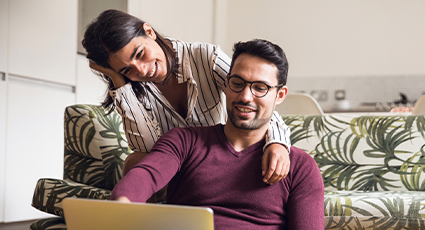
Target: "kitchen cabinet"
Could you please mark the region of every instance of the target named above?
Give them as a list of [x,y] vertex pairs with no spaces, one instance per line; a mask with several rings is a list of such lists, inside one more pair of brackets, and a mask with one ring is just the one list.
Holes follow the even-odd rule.
[[63,115],[66,105],[75,104],[75,97],[77,48],[77,12],[78,0],[41,0],[37,1],[27,0],[12,1],[6,0],[0,0],[0,75],[0,94],[0,223],[30,220],[50,216],[31,207],[32,198],[37,180],[42,177],[63,178]]
[[75,86],[77,38],[77,16],[78,0],[65,0],[61,1],[53,0],[21,0],[19,1],[9,1],[9,42],[8,69],[10,74],[68,85]]
[[63,178],[63,143],[64,139],[63,126],[64,108],[68,105],[74,104],[75,100],[75,95],[71,87],[62,86],[30,80],[25,80],[10,76],[8,83],[7,112],[6,151],[5,171],[4,222],[10,222],[41,218],[48,215],[31,207],[32,198],[36,183],[39,178]]
[[0,0],[0,80],[2,80],[3,76],[3,75],[6,71],[7,63],[7,38],[8,32],[7,34],[8,20],[8,1],[6,0]]
[[6,98],[7,94],[6,83],[4,80],[0,80],[0,224],[4,219],[4,199],[5,185],[4,181],[5,175],[5,161],[6,151],[5,147],[6,135]]
[[0,0],[0,224],[4,219],[4,194],[5,188],[4,184],[5,168],[5,154],[6,126],[6,101],[7,91],[5,75],[7,66],[7,28],[8,20],[7,22],[8,14],[8,0]]

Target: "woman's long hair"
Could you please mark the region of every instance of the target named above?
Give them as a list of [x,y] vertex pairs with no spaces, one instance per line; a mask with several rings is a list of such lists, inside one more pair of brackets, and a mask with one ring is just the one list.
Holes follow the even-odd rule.
[[[99,15],[87,28],[85,32],[82,44],[87,52],[87,58],[100,65],[106,68],[111,68],[109,64],[110,56],[117,52],[129,43],[134,38],[140,36],[147,36],[143,27],[145,22],[133,16],[121,11],[115,10],[106,10]],[[155,40],[162,49],[164,51],[167,62],[167,73],[164,82],[167,82],[171,75],[175,74],[177,77],[178,68],[177,63],[177,56],[169,42],[154,30],[156,34],[156,40]],[[114,88],[113,82],[109,77],[99,73],[100,78],[108,85],[106,96],[101,105],[105,108],[109,108],[111,112],[115,108],[112,97],[109,95],[108,91]],[[143,100],[146,93],[142,82],[131,81],[131,80],[124,76],[126,82],[130,82],[137,97],[144,105]]]

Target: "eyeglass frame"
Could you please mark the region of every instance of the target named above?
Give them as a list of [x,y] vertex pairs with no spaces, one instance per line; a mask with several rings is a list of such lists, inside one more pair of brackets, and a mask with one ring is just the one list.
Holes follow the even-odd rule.
[[[248,82],[250,85],[250,90],[253,95],[254,96],[258,98],[262,98],[266,96],[270,90],[270,89],[275,88],[281,87],[285,85],[284,83],[273,86],[271,86],[262,81],[248,81],[239,76],[230,76],[228,73],[227,78],[228,83],[232,77],[233,79],[233,77],[241,79],[244,83],[244,87],[239,91],[237,91],[231,88],[229,83],[229,88],[234,92],[239,93],[243,91],[247,85]],[[267,87],[267,91],[263,96],[259,96],[255,95],[252,89],[252,85],[255,83],[259,83],[263,84]]]

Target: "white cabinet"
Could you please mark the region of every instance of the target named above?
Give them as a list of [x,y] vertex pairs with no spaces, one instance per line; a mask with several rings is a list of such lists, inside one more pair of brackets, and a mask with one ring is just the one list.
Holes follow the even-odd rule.
[[51,82],[55,82],[75,86],[76,60],[75,58],[77,47],[77,12],[78,0],[63,0],[59,1],[55,0],[20,0],[18,1],[9,1],[9,54],[8,59],[9,73],[15,75],[39,79]]
[[63,178],[63,148],[64,144],[63,127],[64,110],[66,106],[75,103],[75,93],[72,92],[72,88],[26,80],[10,77],[8,82],[7,117],[6,163],[5,171],[6,175],[5,182],[5,208],[4,221],[9,222],[33,219],[44,217],[48,215],[31,207],[31,203],[36,183],[39,178]]
[[5,76],[7,65],[7,28],[8,20],[7,22],[8,14],[8,0],[0,0],[0,223],[4,221],[4,194],[5,188],[4,184],[5,170],[5,159],[6,155],[5,151],[6,129],[6,103],[7,89],[5,80]]
[[4,180],[5,176],[5,164],[6,154],[5,150],[6,150],[5,146],[6,138],[6,101],[7,91],[6,82],[2,80],[0,80],[0,223],[5,220],[4,219],[4,200],[5,184]]
[[4,72],[6,77],[0,76],[0,222],[11,222],[35,219],[50,216],[31,207],[33,193],[38,179],[44,177],[63,178],[63,124],[64,110],[67,105],[75,104],[75,97],[77,48],[77,12],[78,0],[34,0],[0,0],[0,74]]
[[8,20],[8,1],[6,0],[0,0],[0,79],[2,76],[1,74],[6,72],[7,62],[7,38],[8,32],[7,34]]

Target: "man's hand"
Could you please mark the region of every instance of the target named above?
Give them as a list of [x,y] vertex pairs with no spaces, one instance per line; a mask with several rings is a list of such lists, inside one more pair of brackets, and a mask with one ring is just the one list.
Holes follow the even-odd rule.
[[117,198],[116,201],[127,203],[130,203],[130,200],[125,196],[121,196]]
[[289,171],[290,167],[290,162],[288,150],[283,145],[276,143],[269,145],[266,149],[262,158],[262,175],[264,176],[263,181],[272,185],[276,183],[286,177]]

